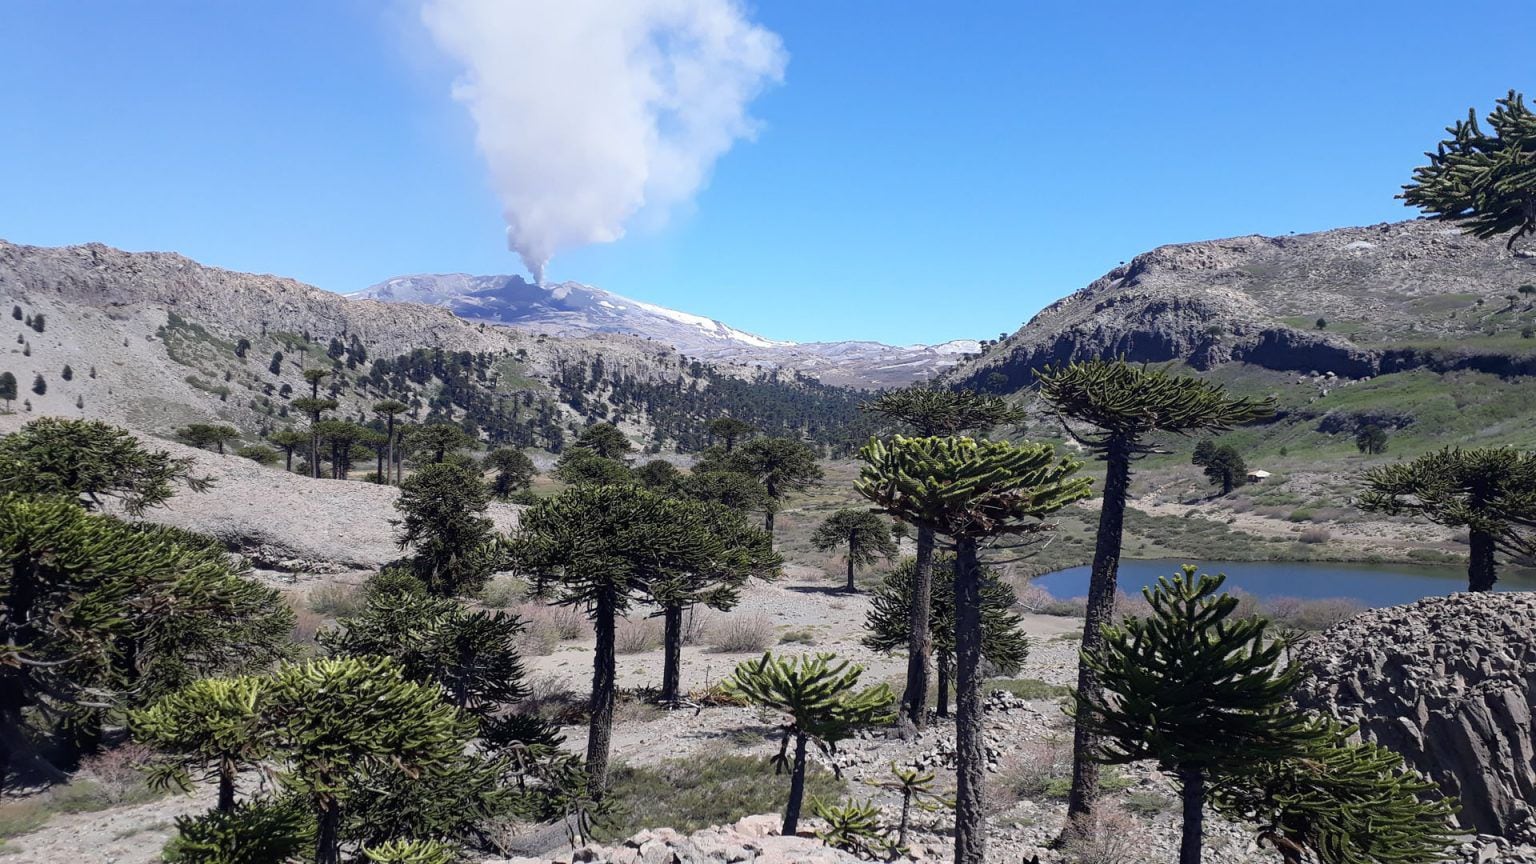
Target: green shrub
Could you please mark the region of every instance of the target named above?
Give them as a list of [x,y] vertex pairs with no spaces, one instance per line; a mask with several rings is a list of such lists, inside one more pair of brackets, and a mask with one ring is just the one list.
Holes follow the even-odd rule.
[[986,684],[984,690],[1002,690],[1025,700],[1050,700],[1062,698],[1071,694],[1071,688],[1063,685],[1052,684],[1036,679],[993,679]]

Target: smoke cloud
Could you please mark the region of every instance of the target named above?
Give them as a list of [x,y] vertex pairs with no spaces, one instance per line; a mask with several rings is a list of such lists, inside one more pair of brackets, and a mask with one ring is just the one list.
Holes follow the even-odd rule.
[[508,243],[539,283],[546,265],[561,250],[620,239],[632,217],[643,210],[660,215],[691,199],[707,180],[714,162],[739,139],[752,137],[756,127],[746,107],[765,87],[781,80],[787,56],[777,35],[749,21],[736,0],[424,0],[421,18],[439,46],[464,67],[452,95],[469,109],[477,127],[477,141],[506,214]]

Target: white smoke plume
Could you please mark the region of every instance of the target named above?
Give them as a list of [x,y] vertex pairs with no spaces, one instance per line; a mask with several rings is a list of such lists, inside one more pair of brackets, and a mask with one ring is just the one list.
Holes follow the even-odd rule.
[[642,210],[663,214],[674,205],[690,200],[706,181],[714,162],[738,140],[755,134],[747,104],[766,87],[781,80],[787,57],[778,35],[750,22],[738,0],[423,0],[422,20],[440,47],[464,67],[453,96],[466,105],[478,127],[476,138],[505,211],[509,244],[539,283],[550,258],[561,250],[620,239],[629,220]]

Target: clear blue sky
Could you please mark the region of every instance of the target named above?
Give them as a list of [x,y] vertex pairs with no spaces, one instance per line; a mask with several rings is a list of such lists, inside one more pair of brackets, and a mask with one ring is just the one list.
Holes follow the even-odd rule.
[[[921,4],[866,0],[777,0],[756,6],[752,18],[782,36],[789,58],[784,81],[752,104],[762,130],[719,160],[709,187],[665,228],[557,256],[549,274],[720,319],[778,339],[872,338],[895,343],[995,336],[1134,254],[1159,244],[1243,234],[1299,232],[1411,217],[1393,196],[1447,124],[1475,105],[1483,113],[1512,86],[1536,97],[1536,3],[1516,2],[996,2]],[[395,274],[439,271],[518,272],[466,113],[448,94],[454,71],[421,32],[409,2],[10,1],[0,8],[0,238],[46,246],[97,240],[132,250],[175,250],[215,266],[292,276],[335,291],[355,290]]]

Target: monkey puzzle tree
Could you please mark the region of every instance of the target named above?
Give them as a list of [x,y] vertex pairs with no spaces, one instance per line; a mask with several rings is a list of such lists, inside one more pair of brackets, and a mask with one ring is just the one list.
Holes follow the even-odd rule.
[[1129,617],[1120,627],[1105,627],[1102,649],[1091,654],[1084,650],[1081,661],[1093,669],[1099,687],[1076,693],[1077,721],[1102,739],[1095,758],[1110,765],[1156,759],[1160,769],[1177,777],[1182,789],[1183,819],[1179,864],[1200,864],[1206,784],[1213,771],[1235,776],[1264,761],[1296,757],[1307,734],[1307,718],[1292,707],[1287,696],[1300,676],[1298,668],[1280,664],[1286,647],[1281,640],[1266,639],[1267,622],[1260,618],[1233,619],[1238,598],[1218,593],[1225,576],[1196,575],[1196,566],[1186,564],[1181,575],[1160,578],[1156,589],[1142,590],[1152,610],[1146,618]]
[[395,472],[394,482],[398,483],[400,479],[398,475],[400,468],[400,463],[396,456],[396,448],[398,441],[396,428],[398,415],[407,410],[409,406],[399,400],[387,399],[376,403],[372,407],[373,413],[383,417],[386,423],[387,453],[385,481],[387,484],[390,470]]
[[145,709],[133,713],[129,721],[135,739],[159,751],[160,757],[150,765],[149,785],[160,789],[175,787],[184,792],[191,791],[191,781],[215,779],[218,785],[217,810],[224,812],[234,811],[237,773],[258,764],[268,756],[259,701],[266,679],[255,675],[237,678],[205,678],[167,695]]
[[1309,852],[1321,864],[1431,864],[1446,860],[1455,838],[1451,824],[1456,802],[1441,797],[1436,784],[1408,768],[1399,754],[1369,742],[1351,743],[1354,728],[1342,728],[1329,720],[1314,720],[1298,754],[1244,767],[1240,774],[1217,775],[1211,789],[1212,808],[1236,822],[1258,824],[1260,841],[1272,844],[1287,864],[1302,864]]
[[[866,410],[912,427],[919,436],[950,436],[970,432],[983,435],[995,425],[1022,422],[1023,413],[999,397],[963,390],[958,391],[911,387],[885,393],[861,407]],[[917,526],[915,565],[911,572],[914,583],[909,593],[917,600],[911,607],[908,635],[908,667],[902,699],[903,712],[907,719],[920,729],[926,722],[926,704],[930,678],[927,663],[932,651],[928,604],[932,591],[935,538],[932,529]]]
[[419,782],[457,766],[476,727],[471,719],[440,699],[437,688],[407,681],[400,667],[385,657],[316,660],[282,667],[271,677],[263,704],[273,744],[286,763],[285,785],[306,798],[317,822],[315,864],[335,864],[339,861],[344,810],[361,796],[373,794],[359,779],[369,776],[377,785]]
[[625,434],[611,423],[601,422],[588,427],[582,432],[573,446],[590,451],[603,458],[622,461],[635,449]]
[[1359,429],[1355,438],[1356,447],[1362,454],[1377,455],[1386,452],[1388,445],[1388,435],[1382,427],[1376,424],[1367,424]]
[[978,864],[985,860],[983,782],[985,757],[982,733],[980,665],[983,633],[979,544],[1006,535],[1032,535],[1051,529],[1042,519],[1089,494],[1090,479],[1073,476],[1082,463],[1058,456],[1050,444],[975,441],[971,438],[894,436],[889,443],[874,439],[859,452],[864,464],[855,486],[859,493],[898,518],[952,538],[956,551],[955,601],[957,677],[957,802],[955,861],[959,864]]
[[761,483],[767,492],[769,503],[765,509],[765,531],[773,535],[775,512],[788,494],[804,489],[820,481],[824,475],[816,460],[816,454],[808,445],[795,439],[780,437],[762,437],[747,441],[719,460],[709,460],[704,466],[704,470],[726,470],[746,474]]
[[228,425],[216,424],[194,423],[177,430],[177,435],[193,446],[201,448],[213,445],[220,455],[224,455],[226,442],[239,438],[239,431]]
[[1536,454],[1505,448],[1448,448],[1421,456],[1411,462],[1380,466],[1365,474],[1367,489],[1356,502],[1365,511],[1418,516],[1447,527],[1468,529],[1469,540],[1468,591],[1491,591],[1497,579],[1496,552],[1525,556],[1536,552],[1536,542],[1529,534],[1536,525]]
[[724,451],[727,455],[733,451],[737,442],[749,438],[757,432],[756,427],[744,421],[728,416],[712,419],[706,427],[711,439],[719,438]]
[[636,603],[649,599],[654,585],[684,573],[707,573],[716,570],[723,550],[721,540],[685,502],[656,495],[633,485],[576,486],[530,507],[521,516],[517,531],[505,548],[512,568],[532,578],[535,593],[562,605],[583,607],[593,622],[596,637],[587,760],[589,794],[596,800],[605,794],[615,697],[615,621]]
[[361,611],[340,623],[338,628],[320,632],[318,640],[333,656],[352,657],[383,656],[395,660],[408,680],[440,685],[450,703],[487,724],[496,713],[526,697],[525,673],[516,643],[525,625],[514,615],[469,610],[456,600],[403,590],[386,588],[370,592]]
[[856,592],[855,567],[871,565],[878,559],[888,560],[897,554],[898,550],[886,522],[872,511],[847,508],[836,511],[820,524],[809,539],[814,549],[824,552],[846,547],[846,592]]
[[742,513],[761,511],[773,505],[765,487],[755,478],[739,472],[716,470],[691,473],[683,479],[683,494],[694,499],[720,504]]
[[662,459],[654,459],[632,470],[633,480],[646,489],[663,495],[684,495],[685,475],[672,463]]
[[283,450],[285,455],[285,470],[289,472],[293,470],[292,460],[295,450],[309,442],[309,435],[291,427],[273,431],[266,437],[275,446]]
[[[1122,360],[1092,360],[1044,370],[1038,374],[1041,397],[1053,408],[1067,433],[1105,462],[1106,472],[1092,565],[1082,647],[1084,655],[1099,651],[1105,626],[1113,620],[1119,560],[1132,461],[1158,450],[1148,439],[1160,433],[1188,434],[1203,431],[1224,431],[1271,415],[1274,401],[1229,397],[1220,385],[1132,365]],[[1089,757],[1095,743],[1080,723],[1074,733],[1073,781],[1069,798],[1067,835],[1087,836],[1092,828],[1092,807],[1098,791],[1098,766]],[[1091,692],[1097,687],[1092,671],[1086,663],[1079,663],[1078,691]]]
[[441,464],[449,452],[468,445],[471,441],[458,426],[447,423],[431,423],[410,429],[405,438],[410,450],[431,454],[431,464]]
[[[781,748],[774,760],[777,773],[790,772],[791,786],[781,834],[791,836],[796,833],[803,801],[806,767],[807,744],[813,742],[826,754],[834,754],[837,742],[850,736],[856,728],[890,721],[894,697],[886,683],[856,690],[864,669],[828,653],[779,659],[766,652],[762,658],[741,663],[724,683],[727,691],[754,705],[784,714]],[[795,746],[792,762],[787,750],[792,739]]]
[[1245,484],[1247,480],[1247,466],[1240,453],[1230,445],[1221,445],[1212,449],[1202,464],[1203,472],[1210,482],[1221,487],[1221,495],[1230,494],[1234,489]]
[[[1021,620],[1012,610],[1017,598],[1013,589],[984,567],[982,573],[982,656],[1001,675],[1015,674],[1028,656],[1028,641],[1019,628]],[[914,558],[902,561],[872,593],[870,609],[866,616],[867,635],[861,641],[872,650],[892,652],[908,647],[909,626],[915,581],[910,574],[917,564]],[[937,714],[942,717],[949,716],[949,691],[954,664],[956,623],[954,600],[955,556],[941,554],[934,560],[928,626],[932,654],[937,656]]]
[[8,371],[4,372],[0,372],[0,400],[4,400],[6,404],[6,409],[9,410],[11,403],[18,397],[18,383],[14,374]]
[[635,483],[635,478],[628,466],[618,460],[602,456],[587,448],[571,448],[562,453],[556,464],[555,477],[572,486],[622,485]]
[[177,529],[125,523],[110,517],[93,515],[66,499],[0,494],[0,788],[9,769],[20,760],[53,777],[58,772],[38,755],[40,741],[48,738],[65,757],[96,746],[107,711],[139,707],[202,676],[253,671],[285,655],[294,617],[275,591],[242,577],[218,543]]
[[701,604],[713,609],[728,610],[737,604],[741,587],[751,578],[770,579],[777,577],[783,559],[773,551],[771,538],[761,529],[748,524],[741,513],[721,505],[692,501],[683,501],[684,512],[702,524],[718,542],[720,548],[709,569],[673,572],[651,583],[649,591],[651,601],[661,608],[664,622],[664,657],[661,702],[676,704],[681,696],[681,655],[684,615],[689,609]]
[[310,477],[320,478],[320,444],[322,416],[325,412],[335,410],[339,403],[333,399],[324,399],[316,397],[302,397],[294,400],[290,403],[293,409],[308,415],[309,421],[308,448]]
[[529,487],[535,473],[535,467],[533,461],[519,449],[508,447],[500,447],[487,454],[483,465],[496,472],[490,486],[491,494],[499,500],[507,500],[514,492]]
[[472,471],[456,465],[432,464],[424,467],[400,484],[400,495],[393,506],[402,513],[397,540],[400,548],[413,548],[412,571],[433,593],[442,596],[453,596],[478,590],[491,575],[494,557],[491,553],[492,521],[484,516],[490,502],[484,486]]
[[148,450],[130,432],[99,421],[41,418],[27,424],[20,431],[0,439],[0,492],[14,492],[32,495],[68,495],[77,497],[87,509],[99,509],[103,498],[115,498],[130,515],[139,515],[149,508],[163,505],[174,495],[172,483],[180,483],[197,493],[210,487],[213,481],[190,474],[194,460],[172,458],[167,452]]
[[1469,109],[1468,118],[1446,129],[1452,138],[1440,142],[1435,153],[1427,153],[1431,164],[1415,168],[1412,181],[1403,187],[1402,198],[1407,205],[1420,208],[1432,218],[1463,224],[1475,237],[1492,238],[1508,233],[1507,247],[1512,248],[1521,237],[1536,232],[1536,175],[1531,168],[1531,154],[1536,151],[1536,115],[1524,105],[1522,95],[1512,89],[1486,120],[1493,134],[1486,134],[1479,125],[1475,109]]

